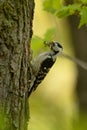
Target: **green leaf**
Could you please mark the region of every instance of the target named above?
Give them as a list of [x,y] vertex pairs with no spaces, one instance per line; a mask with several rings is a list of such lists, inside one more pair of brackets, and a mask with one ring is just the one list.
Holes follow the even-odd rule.
[[31,48],[33,51],[33,55],[36,56],[41,50],[42,47],[43,49],[43,39],[37,36],[33,36],[31,42]]
[[33,56],[34,54],[36,57],[36,55],[44,50],[46,50],[46,48],[44,44],[42,43],[45,41],[49,41],[53,40],[55,35],[56,29],[54,28],[50,28],[52,29],[48,29],[48,31],[44,34],[43,38],[37,36],[33,36],[32,38],[31,45],[32,50],[34,50]]
[[63,8],[56,12],[56,16],[60,18],[66,17],[70,15],[69,10],[69,8],[67,7],[63,7]]
[[55,11],[61,8],[62,4],[61,5],[61,0],[46,0],[43,2],[44,10],[45,10],[51,13],[55,13]]
[[47,41],[54,39],[55,33],[56,33],[56,29],[54,28],[50,28],[52,29],[48,29],[48,31],[44,34],[44,38],[46,42]]
[[56,16],[60,18],[69,16],[70,15],[76,14],[75,13],[76,11],[80,11],[80,4],[75,4],[71,5],[65,6],[63,8],[58,11],[57,10]]
[[83,24],[87,25],[87,7],[85,6],[83,7],[82,8],[80,14],[81,18],[80,21],[79,28],[83,25],[85,25]]

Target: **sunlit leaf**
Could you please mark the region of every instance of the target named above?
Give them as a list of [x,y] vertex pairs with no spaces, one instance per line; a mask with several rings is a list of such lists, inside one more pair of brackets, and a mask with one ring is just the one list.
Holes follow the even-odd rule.
[[33,51],[33,55],[37,55],[41,49],[42,47],[43,49],[43,39],[37,36],[33,36],[32,39],[31,43],[31,47]]
[[52,13],[55,13],[55,11],[61,8],[62,4],[61,5],[61,0],[46,0],[43,2],[44,10],[45,10]]
[[48,30],[44,35],[44,39],[47,41],[52,40],[54,38],[56,31],[56,29],[54,28],[52,28]]
[[85,25],[83,24],[87,25],[87,7],[85,6],[83,7],[82,8],[80,14],[81,18],[80,21],[79,28],[83,25]]
[[80,4],[74,4],[72,5],[64,6],[63,8],[59,10],[56,14],[59,18],[66,17],[70,15],[72,15],[76,13],[77,10],[79,13],[80,9]]
[[60,18],[69,16],[70,15],[69,10],[69,8],[67,7],[63,7],[63,8],[56,12],[56,16]]
[[54,28],[50,28],[52,29],[48,29],[48,31],[44,34],[43,38],[37,36],[33,36],[32,38],[31,45],[32,50],[35,50],[33,52],[35,53],[32,55],[36,55],[44,50],[46,50],[46,48],[44,44],[42,43],[45,41],[53,40],[53,39],[55,35],[56,29]]

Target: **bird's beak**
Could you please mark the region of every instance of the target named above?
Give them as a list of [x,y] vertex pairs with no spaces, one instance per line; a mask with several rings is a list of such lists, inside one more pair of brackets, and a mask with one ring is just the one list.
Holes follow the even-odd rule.
[[52,42],[50,42],[44,41],[44,45],[50,47],[50,46]]

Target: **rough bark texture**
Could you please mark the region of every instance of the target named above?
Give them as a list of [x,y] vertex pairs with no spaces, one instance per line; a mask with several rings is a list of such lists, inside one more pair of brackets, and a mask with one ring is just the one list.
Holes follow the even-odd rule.
[[[28,93],[29,75],[29,63],[30,45],[30,41],[32,34],[32,24],[34,5],[34,0],[3,0],[5,1],[0,0],[0,116],[0,122],[2,122],[2,124],[0,124],[0,130],[26,130],[27,128],[27,124],[29,113],[27,91]],[[3,119],[4,117],[4,121]]]

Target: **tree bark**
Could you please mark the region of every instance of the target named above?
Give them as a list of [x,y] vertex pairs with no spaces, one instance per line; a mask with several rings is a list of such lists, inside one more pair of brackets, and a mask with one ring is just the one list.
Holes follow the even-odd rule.
[[[87,27],[85,26],[84,26],[79,29],[78,28],[78,27],[80,20],[77,16],[73,15],[74,16],[70,16],[68,19],[70,24],[72,36],[73,44],[75,50],[75,54],[77,58],[81,59],[83,61],[87,62]],[[84,111],[84,109],[87,113],[87,71],[86,71],[83,69],[79,67],[78,68],[78,73],[79,71],[78,76],[77,87],[76,89],[79,102],[79,107],[81,111]],[[66,0],[65,3],[66,1],[66,5],[71,4],[75,3],[74,2],[73,0],[70,1]]]
[[33,16],[34,4],[34,0],[14,0],[16,1],[10,0],[3,0],[5,1],[0,0],[0,122],[1,122],[0,126],[0,130],[26,130],[27,128],[27,124],[29,117],[28,95],[29,80],[30,72],[30,63],[29,59],[30,51],[30,42],[32,34],[32,24]]
[[[78,16],[71,16],[69,19],[70,24],[71,28],[72,35],[74,48],[75,49],[75,53],[76,57],[82,60],[83,61],[87,62],[87,27],[85,26],[81,27],[81,29],[78,29],[79,22],[79,18],[76,17]],[[77,88],[76,89],[79,101],[79,106],[81,111],[82,110],[83,112],[84,108],[87,112],[87,71],[83,69],[80,67],[78,67],[78,73],[79,71],[78,76]]]

